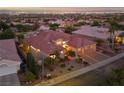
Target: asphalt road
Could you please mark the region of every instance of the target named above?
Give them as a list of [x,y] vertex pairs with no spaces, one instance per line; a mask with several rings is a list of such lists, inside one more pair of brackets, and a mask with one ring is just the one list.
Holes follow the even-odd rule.
[[74,78],[63,82],[59,84],[56,85],[58,86],[95,86],[102,85],[100,86],[105,85],[107,85],[106,80],[106,79],[108,75],[111,71],[112,69],[123,68],[124,68],[124,58],[122,58],[112,63],[105,66],[99,68],[95,70],[91,71],[87,73]]

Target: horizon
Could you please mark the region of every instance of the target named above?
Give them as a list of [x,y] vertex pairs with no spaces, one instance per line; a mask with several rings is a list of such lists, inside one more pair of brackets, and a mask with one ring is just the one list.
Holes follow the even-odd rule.
[[61,12],[59,13],[66,12],[123,12],[124,14],[124,7],[0,7],[0,11],[8,11],[23,12]]

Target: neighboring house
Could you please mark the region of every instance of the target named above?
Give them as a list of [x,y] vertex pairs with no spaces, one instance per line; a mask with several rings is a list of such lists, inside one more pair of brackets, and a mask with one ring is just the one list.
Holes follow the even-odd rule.
[[49,28],[49,26],[45,26],[43,25],[39,27],[38,31],[50,31]]
[[17,52],[15,43],[14,39],[8,39],[6,40],[0,40],[0,76],[3,76],[14,73],[18,73],[16,72],[20,69],[19,68],[21,61],[20,57],[19,57]]
[[41,32],[36,35],[35,33],[35,35],[31,35],[30,37],[26,39],[27,43],[28,43],[31,50],[37,60],[40,60],[41,56],[41,53],[47,56],[48,56],[53,53],[54,53],[55,50],[57,50],[61,53],[65,53],[67,50],[71,50],[75,51],[77,55],[82,55],[93,53],[96,51],[96,43],[85,38],[78,36],[80,35],[67,34],[63,32],[52,31],[50,32]]
[[[110,35],[108,31],[109,31],[109,28],[100,27],[94,26],[84,25],[86,26],[83,26],[79,29],[78,30],[73,32],[73,33],[82,35],[90,37],[95,38],[106,40],[110,37]],[[116,37],[117,36],[122,32],[124,31],[118,31],[116,32],[115,33]]]

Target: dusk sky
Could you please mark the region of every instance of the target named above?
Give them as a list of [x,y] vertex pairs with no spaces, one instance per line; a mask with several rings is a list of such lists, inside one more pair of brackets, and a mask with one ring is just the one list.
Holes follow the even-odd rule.
[[124,7],[117,7],[119,8],[113,7],[27,7],[29,8],[23,7],[0,7],[0,10],[11,10],[22,11],[26,12],[24,11],[28,12],[26,11],[31,12],[124,12]]

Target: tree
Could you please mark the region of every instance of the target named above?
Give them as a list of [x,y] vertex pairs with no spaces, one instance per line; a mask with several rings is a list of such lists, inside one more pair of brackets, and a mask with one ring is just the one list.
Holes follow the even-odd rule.
[[35,75],[38,77],[39,72],[38,69],[36,62],[32,54],[30,53],[28,53],[27,56],[27,63],[29,71],[30,71]]
[[32,25],[33,26],[29,25],[18,24],[14,26],[20,31],[23,32],[27,32],[31,30],[35,30],[36,28],[36,27]]
[[108,76],[107,81],[108,85],[118,86],[121,85],[123,86],[124,84],[124,69],[114,69],[116,70],[112,70],[111,74]]
[[113,50],[114,48],[115,42],[114,44],[115,38],[115,33],[118,29],[118,26],[117,21],[116,23],[113,19],[109,19],[108,21],[110,25],[109,31],[108,31],[110,35],[110,43],[112,44],[110,44],[112,48]]
[[19,34],[17,35],[19,42],[22,42],[24,38],[24,34]]
[[21,45],[23,45],[21,47],[23,51],[25,54],[26,56],[30,51],[30,49],[28,44],[24,42],[21,43],[20,41]]
[[100,26],[100,22],[96,20],[94,21],[93,22],[92,26]]
[[1,29],[4,30],[9,29],[9,27],[6,23],[1,21],[0,24],[0,31]]
[[13,32],[9,29],[7,29],[0,34],[0,39],[11,39],[15,38],[15,36],[14,32]]
[[55,23],[53,24],[51,24],[49,25],[51,30],[56,30],[59,26],[59,24]]
[[77,29],[73,26],[67,26],[64,28],[66,34],[67,33],[71,33]]

